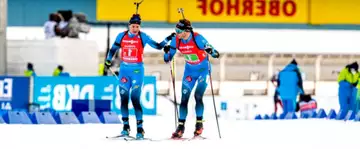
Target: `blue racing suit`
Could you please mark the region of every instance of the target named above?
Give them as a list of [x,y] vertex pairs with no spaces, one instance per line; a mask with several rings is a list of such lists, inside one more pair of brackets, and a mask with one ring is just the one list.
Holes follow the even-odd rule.
[[[170,44],[170,51],[164,54],[164,61],[167,62],[171,61],[177,50],[178,49],[184,56],[186,61],[182,83],[182,93],[180,106],[179,111],[179,122],[184,123],[186,119],[188,111],[188,102],[192,91],[197,81],[197,86],[195,90],[195,95],[194,95],[196,103],[195,107],[196,113],[197,121],[202,121],[204,109],[203,98],[204,93],[207,87],[207,82],[209,78],[209,72],[211,72],[211,65],[208,59],[208,53],[212,55],[211,56],[216,58],[216,56],[218,53],[208,42],[203,36],[197,33],[192,32],[187,40],[173,37]],[[207,48],[210,52],[204,53]]]
[[152,47],[156,49],[161,50],[165,45],[168,41],[166,39],[160,43],[155,42],[152,38],[141,31],[137,36],[127,31],[124,32],[119,33],[107,56],[107,60],[111,61],[113,57],[117,50],[122,49],[119,53],[121,60],[119,74],[119,90],[121,98],[121,111],[122,119],[124,124],[129,124],[128,120],[129,114],[128,106],[129,98],[130,96],[134,109],[137,122],[137,127],[142,127],[143,118],[143,114],[142,109],[140,102],[140,98],[143,84],[144,73],[143,56],[142,58],[144,48],[147,43]]

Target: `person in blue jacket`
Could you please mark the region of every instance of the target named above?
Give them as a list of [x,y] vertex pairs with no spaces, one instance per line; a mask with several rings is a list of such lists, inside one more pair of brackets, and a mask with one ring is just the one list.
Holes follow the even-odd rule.
[[278,86],[277,90],[278,92],[283,105],[283,112],[286,113],[291,112],[295,112],[296,102],[297,97],[299,93],[304,95],[303,82],[300,72],[295,59],[293,59],[290,64],[289,64],[279,73],[277,82]]
[[129,99],[131,99],[135,112],[136,122],[137,126],[137,130],[136,139],[143,139],[145,132],[143,128],[143,113],[140,101],[144,78],[144,64],[143,55],[145,46],[148,45],[157,50],[161,50],[172,37],[176,35],[173,33],[167,37],[160,43],[153,40],[150,36],[145,33],[140,31],[141,26],[141,18],[139,14],[134,14],[129,21],[128,30],[119,33],[114,42],[111,48],[108,53],[106,61],[104,65],[108,68],[111,67],[112,60],[115,53],[119,50],[119,56],[121,61],[120,65],[120,69],[118,74],[119,82],[119,91],[121,98],[121,112],[123,124],[123,129],[121,132],[121,136],[129,136],[130,132],[129,116],[129,112],[128,105]]

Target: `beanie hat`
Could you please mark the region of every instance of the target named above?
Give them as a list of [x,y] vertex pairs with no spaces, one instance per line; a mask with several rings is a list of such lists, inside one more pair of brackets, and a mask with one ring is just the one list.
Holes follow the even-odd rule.
[[183,19],[179,20],[180,21],[176,24],[176,28],[177,28],[181,30],[185,30],[189,31],[192,30],[191,22],[188,20],[186,19]]
[[141,23],[141,19],[139,14],[133,14],[133,15],[129,21],[129,24],[136,24],[140,25]]

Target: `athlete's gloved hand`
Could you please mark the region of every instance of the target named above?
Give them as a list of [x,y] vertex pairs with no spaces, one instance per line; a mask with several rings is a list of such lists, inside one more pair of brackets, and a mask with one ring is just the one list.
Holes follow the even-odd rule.
[[169,57],[170,53],[165,53],[163,59],[164,57],[164,62],[167,63],[170,61],[170,55]]
[[219,52],[216,50],[214,50],[212,56],[214,58],[219,58],[220,56]]
[[106,60],[104,65],[108,68],[112,67],[111,66],[111,61],[110,60]]
[[172,39],[174,36],[175,38],[176,33],[172,32],[174,33],[171,33],[171,35],[167,36],[166,39],[168,41]]
[[219,52],[217,50],[213,50],[213,49],[209,47],[204,50],[214,58],[219,58],[220,56]]
[[164,46],[163,50],[165,53],[169,53],[170,49],[170,47],[171,46],[168,45]]

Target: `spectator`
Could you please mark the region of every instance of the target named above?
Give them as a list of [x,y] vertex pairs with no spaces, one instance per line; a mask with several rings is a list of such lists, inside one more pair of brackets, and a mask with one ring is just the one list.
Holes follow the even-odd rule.
[[274,112],[277,113],[278,109],[278,105],[282,108],[283,106],[281,100],[279,98],[279,92],[277,90],[278,86],[277,85],[278,79],[278,75],[280,71],[281,70],[277,70],[277,71],[271,78],[271,80],[270,80],[275,87],[275,92],[273,97],[274,103]]
[[64,68],[60,65],[54,70],[53,75],[54,76],[59,76],[59,75],[63,69]]
[[359,67],[357,62],[356,62],[346,65],[346,67],[342,69],[338,77],[339,88],[338,93],[340,108],[340,110],[342,110],[347,113],[348,110],[356,110],[355,103],[357,91],[357,88],[356,88],[358,81],[360,75],[358,71]]
[[[71,38],[79,38],[79,33],[89,33],[90,29],[90,25],[87,24],[87,19],[85,14],[81,13],[75,14],[73,16],[72,12],[64,12],[68,19],[69,19],[66,25],[64,26],[62,26],[62,30],[61,30],[63,37],[65,36]],[[67,19],[64,20],[67,21]],[[65,24],[64,22],[63,24]]]
[[60,19],[59,15],[55,13],[51,13],[49,16],[49,20],[45,22],[44,27],[45,38],[48,39],[55,37],[60,33],[60,28],[58,27],[58,23],[60,20]]
[[300,94],[304,94],[303,83],[296,60],[294,59],[293,59],[290,64],[289,64],[279,73],[278,78],[277,84],[278,86],[277,90],[279,94],[281,101],[283,105],[283,111],[284,113],[291,112],[295,112],[296,104],[296,98],[300,91]]
[[59,13],[58,16],[59,14],[60,21],[58,22],[59,26],[59,27],[61,30],[65,28],[68,24],[67,20],[66,22],[63,16],[61,16],[63,15]]
[[300,111],[301,113],[305,113],[310,115],[315,112],[316,112],[317,108],[317,104],[316,100],[312,98],[310,94],[303,94],[305,95],[300,95],[300,100],[297,102],[296,107],[296,112]]
[[105,76],[105,68],[104,64],[100,63],[102,64],[99,64],[99,68],[98,73],[99,76]]
[[24,75],[28,77],[35,76],[36,76],[35,69],[34,71],[33,64],[31,63],[27,63],[27,68],[24,72]]
[[63,66],[59,65],[55,70],[54,69],[53,76],[57,76],[70,77],[70,74],[67,72],[63,72],[64,69]]

